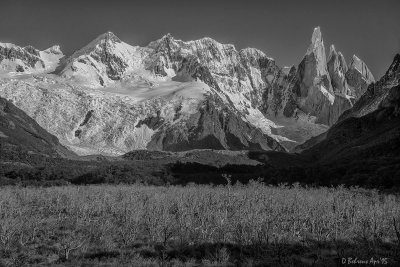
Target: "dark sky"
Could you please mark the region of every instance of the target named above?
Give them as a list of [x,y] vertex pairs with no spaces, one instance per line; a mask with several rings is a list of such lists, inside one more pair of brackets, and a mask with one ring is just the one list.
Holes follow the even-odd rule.
[[282,66],[299,63],[309,44],[314,26],[321,26],[322,32],[327,52],[330,44],[334,43],[337,49],[343,52],[348,62],[354,53],[367,63],[377,79],[384,73],[391,62],[395,53],[400,51],[400,0],[281,0],[277,1],[259,0],[198,0],[194,1],[162,0],[131,1],[103,0],[67,0],[63,1],[51,0],[0,0],[0,41],[24,45],[30,44],[40,49],[44,49],[54,44],[60,44],[64,53],[69,54],[85,45],[101,33],[112,31],[125,42],[134,45],[145,45],[169,32],[176,38],[184,40],[197,39],[206,36],[213,38],[222,43],[233,43],[237,48],[254,47],[260,49],[273,58]]

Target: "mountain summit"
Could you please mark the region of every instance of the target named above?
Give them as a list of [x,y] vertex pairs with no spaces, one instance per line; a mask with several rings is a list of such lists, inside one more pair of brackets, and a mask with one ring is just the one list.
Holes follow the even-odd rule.
[[129,45],[123,42],[110,31],[99,36],[83,48],[77,51],[71,56],[65,59],[59,67],[56,72],[63,77],[83,84],[90,87],[106,86],[120,79],[130,70],[134,69],[136,65],[141,63],[141,49]]
[[352,62],[348,68],[347,64],[341,52],[337,52],[335,46],[331,44],[328,61],[326,61],[325,49],[320,28],[316,27],[312,35],[311,44],[298,68],[294,91],[299,99],[298,107],[303,112],[317,117],[317,122],[324,124],[330,125],[334,124],[342,113],[346,110],[352,107],[355,102],[363,93],[368,85],[374,81],[372,74],[361,60],[353,58]]
[[313,32],[311,40],[311,43],[307,51],[306,55],[310,55],[313,54],[316,61],[316,66],[317,75],[321,76],[326,75],[327,71],[326,66],[326,55],[325,48],[320,27],[316,27]]

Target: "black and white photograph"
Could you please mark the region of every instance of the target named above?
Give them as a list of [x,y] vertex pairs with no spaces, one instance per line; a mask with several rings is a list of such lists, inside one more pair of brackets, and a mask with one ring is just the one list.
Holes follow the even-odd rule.
[[0,0],[0,267],[39,266],[128,266],[180,267],[215,266],[400,266],[400,0],[394,0],[36,0]]

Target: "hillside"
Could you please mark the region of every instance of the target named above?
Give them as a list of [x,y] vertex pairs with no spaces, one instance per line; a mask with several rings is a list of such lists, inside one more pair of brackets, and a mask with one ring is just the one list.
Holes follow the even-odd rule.
[[17,160],[28,155],[34,155],[46,157],[58,157],[60,158],[73,157],[76,155],[67,149],[59,143],[58,139],[39,126],[37,122],[31,118],[24,112],[17,108],[12,102],[0,97],[0,151],[1,159],[6,159],[15,158]]

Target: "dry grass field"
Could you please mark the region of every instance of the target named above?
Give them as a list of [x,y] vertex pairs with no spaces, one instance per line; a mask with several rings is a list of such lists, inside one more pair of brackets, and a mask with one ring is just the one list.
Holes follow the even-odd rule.
[[298,186],[267,186],[257,182],[252,182],[246,185],[210,186],[191,185],[162,187],[138,185],[65,186],[44,188],[0,187],[0,266],[47,266],[244,266],[335,266],[341,262],[342,258],[375,259],[387,258],[389,265],[395,266],[400,263],[400,197],[357,188],[306,188]]

